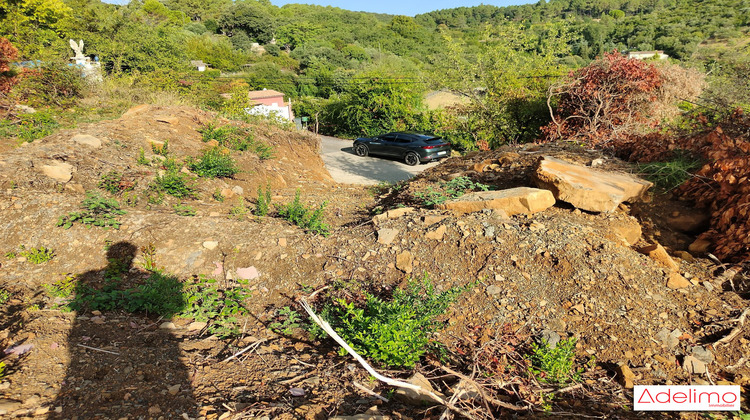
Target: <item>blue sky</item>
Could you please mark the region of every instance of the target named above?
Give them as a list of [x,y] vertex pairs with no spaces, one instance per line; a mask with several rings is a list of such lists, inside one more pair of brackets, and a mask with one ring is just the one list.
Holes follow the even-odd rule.
[[459,0],[408,1],[400,0],[363,1],[361,0],[354,1],[334,0],[310,1],[290,1],[270,0],[275,5],[280,6],[286,4],[292,3],[315,4],[325,6],[332,6],[354,11],[364,11],[369,12],[411,16],[436,10],[460,7],[465,6],[469,7],[484,4],[498,6],[516,5],[530,3],[530,0],[475,1]]

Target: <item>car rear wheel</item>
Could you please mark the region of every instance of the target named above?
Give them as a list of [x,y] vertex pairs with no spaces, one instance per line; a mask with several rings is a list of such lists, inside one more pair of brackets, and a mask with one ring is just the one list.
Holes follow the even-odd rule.
[[406,164],[410,166],[414,166],[420,163],[420,159],[418,155],[414,152],[410,152],[405,155],[405,156],[404,160]]
[[369,152],[369,150],[367,146],[363,144],[357,144],[354,149],[356,155],[363,157],[364,157],[368,156]]

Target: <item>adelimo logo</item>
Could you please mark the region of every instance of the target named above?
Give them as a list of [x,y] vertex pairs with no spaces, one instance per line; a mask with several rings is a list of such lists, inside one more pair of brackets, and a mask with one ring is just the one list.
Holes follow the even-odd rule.
[[715,386],[707,385],[685,386],[634,386],[634,411],[740,411],[740,386]]

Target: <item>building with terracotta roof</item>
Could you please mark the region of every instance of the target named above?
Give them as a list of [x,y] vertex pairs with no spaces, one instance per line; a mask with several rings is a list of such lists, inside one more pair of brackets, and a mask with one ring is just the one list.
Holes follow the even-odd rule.
[[248,97],[250,104],[250,109],[247,111],[252,115],[262,115],[269,116],[273,113],[277,114],[281,117],[293,122],[294,116],[292,111],[291,102],[284,102],[284,93],[272,90],[264,89],[262,90],[252,91],[248,92]]

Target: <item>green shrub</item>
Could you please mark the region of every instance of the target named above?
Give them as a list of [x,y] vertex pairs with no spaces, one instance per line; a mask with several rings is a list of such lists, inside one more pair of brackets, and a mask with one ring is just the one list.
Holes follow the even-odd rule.
[[230,178],[240,171],[233,158],[220,147],[214,147],[203,152],[203,155],[197,160],[191,158],[188,162],[188,167],[199,176],[209,178]]
[[126,191],[130,191],[136,187],[134,183],[123,178],[123,174],[113,170],[103,175],[102,176],[98,187],[115,195],[119,194]]
[[21,246],[22,250],[19,254],[26,258],[28,262],[35,264],[41,264],[50,261],[54,257],[54,253],[52,250],[45,247],[32,248],[28,250],[25,250],[25,247]]
[[390,367],[402,367],[411,368],[429,349],[433,335],[442,328],[443,324],[437,320],[466,288],[453,288],[443,292],[437,291],[426,274],[421,281],[412,279],[405,289],[396,289],[390,301],[366,292],[364,302],[356,303],[339,298],[324,306],[321,313],[322,317],[330,323],[337,333],[359,353]]
[[0,289],[0,307],[1,307],[10,299],[11,293],[4,289]]
[[278,212],[281,217],[310,232],[327,236],[330,234],[330,228],[323,220],[323,213],[327,202],[323,202],[317,209],[308,209],[301,201],[300,191],[297,189],[294,200],[290,203],[280,207]]
[[77,281],[77,277],[72,275],[66,275],[66,277],[51,284],[44,284],[43,286],[49,295],[53,297],[60,298],[68,298],[73,295],[75,290]]
[[149,186],[149,191],[157,193],[165,193],[173,196],[177,198],[194,198],[197,194],[195,185],[193,184],[193,180],[186,174],[181,173],[175,170],[170,170],[162,175],[158,175]]
[[269,324],[269,328],[281,334],[287,335],[291,335],[295,329],[302,326],[302,319],[297,311],[294,310],[287,306],[278,310],[275,321]]
[[196,210],[192,207],[188,205],[186,205],[178,204],[173,207],[176,214],[182,216],[195,216],[196,214]]
[[87,225],[88,227],[97,226],[106,228],[112,227],[118,230],[121,224],[117,219],[117,216],[127,213],[121,209],[116,199],[107,199],[94,192],[89,192],[81,205],[84,211],[78,212],[72,212],[65,216],[61,216],[56,226],[67,229],[77,222]]
[[259,216],[265,216],[269,214],[271,203],[271,191],[270,182],[268,182],[266,186],[265,190],[260,186],[258,187],[256,209],[255,214]]
[[218,189],[215,189],[212,195],[212,198],[218,202],[222,202],[226,199],[225,198],[221,190],[222,189],[216,188]]
[[152,152],[157,155],[163,156],[164,157],[168,157],[169,153],[169,142],[170,141],[166,140],[160,145],[152,142],[151,144]]
[[464,176],[448,181],[440,182],[437,190],[429,186],[426,192],[416,192],[414,195],[415,198],[421,200],[423,205],[427,207],[433,207],[436,205],[441,204],[450,199],[459,197],[470,191],[488,191],[490,186],[480,183],[473,182],[470,178]]
[[74,105],[77,100],[83,96],[83,79],[79,68],[69,66],[67,62],[60,60],[43,60],[39,66],[24,73],[24,76],[14,90],[19,99],[36,107],[43,106],[69,107]]
[[580,380],[580,371],[574,371],[575,355],[574,351],[576,343],[576,338],[559,340],[555,348],[551,348],[546,341],[541,344],[532,343],[529,358],[531,362],[530,371],[546,383],[561,384]]
[[149,160],[145,158],[145,152],[143,148],[140,148],[138,157],[137,158],[137,162],[139,165],[150,166],[150,164]]
[[244,203],[239,203],[231,208],[229,214],[230,212],[230,218],[236,218],[241,219],[245,217],[249,212],[249,210],[245,205]]
[[250,292],[241,287],[224,288],[219,286],[216,280],[209,279],[204,276],[199,276],[185,289],[186,299],[186,306],[180,316],[191,318],[197,322],[208,322],[208,332],[223,338],[240,334],[238,316],[246,315],[248,312],[244,305],[244,301],[250,296]]

